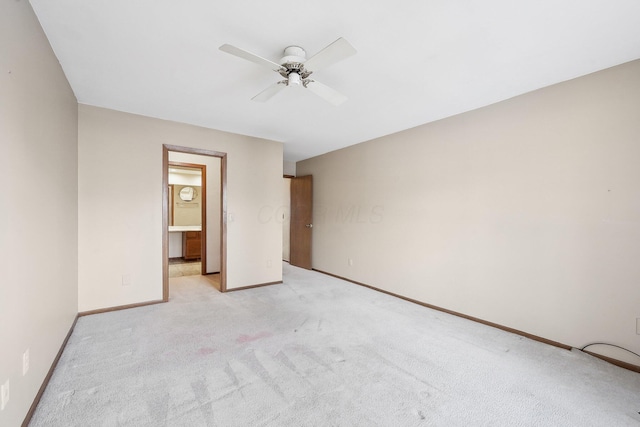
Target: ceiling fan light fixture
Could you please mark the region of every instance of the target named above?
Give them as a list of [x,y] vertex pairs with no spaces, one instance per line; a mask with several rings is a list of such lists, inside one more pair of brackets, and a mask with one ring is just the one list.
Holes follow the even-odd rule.
[[301,79],[299,74],[294,72],[291,72],[288,76],[288,86],[295,85],[299,86],[301,83]]

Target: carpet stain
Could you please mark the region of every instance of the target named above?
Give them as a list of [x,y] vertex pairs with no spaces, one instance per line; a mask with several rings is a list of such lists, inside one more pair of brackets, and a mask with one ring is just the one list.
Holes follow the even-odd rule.
[[281,397],[284,398],[284,394],[278,385],[275,378],[273,378],[258,358],[253,350],[245,355],[241,361],[244,365],[248,367],[253,373],[276,393]]
[[331,365],[324,360],[316,353],[313,350],[309,349],[305,349],[301,351],[305,356],[315,362],[319,365],[323,367],[328,371],[334,372],[331,366]]
[[331,347],[330,346],[329,351],[335,355],[334,362],[345,362],[346,358],[345,354],[343,350],[337,347]]
[[264,331],[254,335],[247,335],[243,334],[239,336],[236,340],[237,343],[246,343],[273,336],[273,334],[269,332],[265,331]]
[[232,387],[237,388],[239,384],[239,381],[233,369],[229,363],[227,362],[226,367],[225,365],[224,371],[227,375],[231,381],[232,385]]
[[166,425],[166,422],[169,412],[170,394],[165,392],[159,395],[155,395],[151,393],[149,395],[145,396],[148,416],[153,420],[155,425],[160,426]]
[[401,373],[412,379],[421,383],[435,390],[442,391],[442,390],[435,386],[435,385],[413,373],[403,368],[403,367],[380,354],[373,348],[371,348],[365,345],[360,346],[362,351],[366,351],[372,359],[377,359],[382,365],[387,367],[396,372]]
[[306,317],[298,326],[298,327],[294,329],[294,332],[298,332],[298,330],[302,330],[303,326],[306,324],[309,319],[309,317]]
[[291,360],[284,352],[280,351],[274,356],[275,359],[292,371],[297,374],[300,375],[300,373],[293,362]]
[[211,401],[211,399],[207,385],[204,380],[198,380],[191,383],[191,387],[195,397],[199,405],[198,406],[202,416],[202,420],[209,426],[215,425],[214,422],[214,416]]
[[204,348],[200,348],[197,353],[200,355],[207,355],[215,352],[216,351],[214,348],[206,347],[202,347]]

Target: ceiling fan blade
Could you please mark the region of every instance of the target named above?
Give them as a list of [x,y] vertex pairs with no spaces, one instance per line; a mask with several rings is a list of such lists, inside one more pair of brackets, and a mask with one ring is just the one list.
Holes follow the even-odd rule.
[[313,56],[306,61],[305,61],[304,65],[307,70],[314,71],[333,64],[355,54],[356,52],[355,48],[347,41],[343,38],[340,38],[335,41]]
[[288,86],[284,84],[285,80],[271,85],[257,95],[252,98],[253,101],[263,102],[267,101],[279,92]]
[[269,68],[270,70],[277,71],[284,69],[281,65],[256,55],[252,53],[228,44],[224,44],[218,48],[222,51],[244,59],[255,63],[262,66]]
[[345,102],[348,98],[339,92],[323,84],[316,81],[309,81],[306,86],[306,88],[327,101],[336,106],[337,106]]

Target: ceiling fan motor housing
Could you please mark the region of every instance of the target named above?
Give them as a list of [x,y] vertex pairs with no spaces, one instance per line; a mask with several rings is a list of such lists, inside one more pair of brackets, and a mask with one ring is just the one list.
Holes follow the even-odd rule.
[[295,63],[301,64],[306,61],[306,53],[304,49],[298,46],[290,46],[284,49],[284,55],[280,62],[283,66],[286,64],[297,64]]
[[284,49],[284,54],[279,63],[286,69],[278,71],[282,76],[288,79],[288,85],[300,85],[301,79],[305,79],[312,73],[304,68],[304,63],[306,60],[306,53],[304,49],[298,46],[290,46]]

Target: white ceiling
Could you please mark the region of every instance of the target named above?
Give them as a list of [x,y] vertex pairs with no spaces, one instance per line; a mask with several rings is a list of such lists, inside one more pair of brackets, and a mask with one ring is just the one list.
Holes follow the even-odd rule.
[[[284,142],[285,160],[295,161],[464,112],[549,85],[640,58],[640,1],[636,0],[372,0],[272,1],[248,0],[30,0],[79,102],[87,104]],[[252,97],[281,78],[274,72],[217,50],[225,42],[278,62],[286,45],[301,45],[311,56],[339,37],[345,37],[359,52],[354,56],[315,73],[313,78],[345,94],[350,100],[336,108],[303,88],[288,88],[266,103],[251,102]]]

